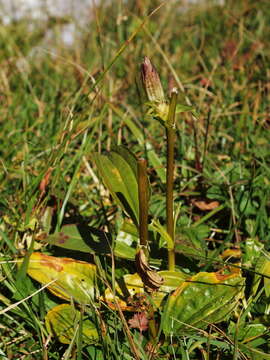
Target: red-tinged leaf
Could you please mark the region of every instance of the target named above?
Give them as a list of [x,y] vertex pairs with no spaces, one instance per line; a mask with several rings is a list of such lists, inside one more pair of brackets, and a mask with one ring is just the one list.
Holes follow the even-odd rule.
[[31,277],[42,284],[52,283],[47,287],[54,295],[67,300],[73,299],[77,302],[83,304],[89,304],[95,299],[98,294],[98,289],[96,283],[96,265],[68,258],[60,258],[43,254],[38,252],[32,254],[29,260],[29,264],[27,272]]
[[148,329],[148,325],[149,319],[148,321],[147,314],[144,312],[140,312],[142,313],[137,313],[128,321],[130,328],[134,328],[139,330],[140,332],[145,331]]

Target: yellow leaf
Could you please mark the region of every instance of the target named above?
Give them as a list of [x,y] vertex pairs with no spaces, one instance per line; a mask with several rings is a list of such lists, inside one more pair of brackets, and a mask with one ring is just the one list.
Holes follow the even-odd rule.
[[[74,306],[67,304],[61,304],[51,309],[47,314],[45,318],[45,322],[47,330],[52,336],[56,336],[61,343],[70,344],[78,329],[80,318],[80,312],[74,308]],[[89,344],[98,342],[99,338],[97,330],[94,324],[88,319],[83,319],[82,326],[82,333],[83,341]]]
[[68,258],[61,258],[50,256],[37,252],[31,255],[27,272],[31,277],[42,284],[46,284],[55,281],[47,287],[54,295],[67,300],[73,299],[77,302],[83,304],[88,304],[92,302],[98,294],[98,290],[96,284],[96,265]]

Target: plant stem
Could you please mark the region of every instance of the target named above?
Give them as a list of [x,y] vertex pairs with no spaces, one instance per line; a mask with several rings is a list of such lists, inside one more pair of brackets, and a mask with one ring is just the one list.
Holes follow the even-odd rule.
[[148,188],[147,169],[146,160],[141,158],[142,159],[139,159],[137,163],[138,175],[138,184],[139,206],[139,229],[140,245],[145,249],[143,249],[146,255],[147,251],[148,237]]
[[[148,251],[147,247],[148,241],[148,200],[149,196],[148,191],[147,166],[146,160],[141,158],[137,161],[138,177],[138,183],[139,205],[139,229],[140,245],[143,249],[142,250],[148,259]],[[154,316],[154,310],[152,305],[149,310],[149,314],[150,318],[149,323],[149,330],[150,336],[153,341],[156,341],[157,333],[156,324]]]
[[[176,89],[173,89],[170,104],[168,117],[167,122],[166,134],[167,140],[167,161],[166,184],[166,209],[167,227],[167,231],[171,238],[174,245],[174,225],[173,202],[173,193],[174,171],[174,154],[175,132],[174,126],[175,122],[175,115],[177,95],[178,94]],[[173,249],[168,249],[168,268],[171,272],[175,270],[175,250],[173,245]]]

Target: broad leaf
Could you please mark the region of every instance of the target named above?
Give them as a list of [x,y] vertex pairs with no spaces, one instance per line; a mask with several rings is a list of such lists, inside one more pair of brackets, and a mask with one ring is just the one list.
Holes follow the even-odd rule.
[[40,253],[33,253],[30,258],[27,273],[34,279],[42,284],[47,284],[53,281],[54,282],[47,287],[54,295],[67,300],[73,299],[77,302],[83,304],[88,304],[95,300],[95,298],[98,294],[98,289],[96,283],[96,266],[85,262],[76,260],[69,258],[62,258],[50,256]]
[[134,166],[129,164],[123,156],[116,152],[112,151],[107,155],[95,154],[95,160],[96,164],[104,182],[108,188],[111,194],[117,202],[122,208],[132,219],[137,226],[138,223],[139,215],[139,211],[138,188],[137,178],[134,172]]
[[[61,343],[66,344],[72,343],[71,342],[78,331],[81,313],[73,307],[75,306],[67,304],[62,304],[55,307],[48,312],[45,318],[45,322],[47,330],[51,335],[56,337]],[[97,343],[99,339],[98,332],[94,324],[88,319],[83,319],[82,324],[82,340],[84,343],[91,344]]]
[[162,302],[166,296],[177,288],[187,279],[187,275],[182,272],[176,271],[161,271],[157,273],[162,277],[164,281],[163,283],[158,290],[152,294],[152,298],[156,308],[160,308]]
[[127,148],[121,145],[115,145],[112,147],[112,151],[115,152],[123,158],[128,164],[132,170],[136,178],[136,180],[138,175],[137,166],[137,160],[135,155]]
[[56,246],[71,250],[79,251],[88,253],[109,254],[111,253],[111,237],[109,233],[106,233],[97,229],[96,228],[81,224],[71,224],[67,225],[64,225],[59,232],[53,234],[47,237],[44,241]]
[[[127,274],[121,279],[116,283],[115,289],[114,293],[111,289],[106,289],[102,300],[106,302],[111,308],[116,309],[115,302],[116,300],[123,311],[140,311],[139,306],[141,301],[142,308],[145,303],[151,303],[155,308],[159,308],[163,300],[171,291],[175,290],[178,286],[184,282],[187,276],[183,272],[163,271],[156,273],[164,279],[163,283],[157,291],[153,292],[150,299],[148,294],[146,294],[144,290],[144,286],[143,282],[140,277],[137,273],[133,274]],[[138,299],[142,300],[138,302]]]
[[142,281],[139,275],[136,273],[134,274],[128,274],[124,275],[122,279],[117,282],[114,290],[107,288],[102,299],[109,306],[113,309],[117,309],[115,303],[117,301],[120,308],[124,311],[138,311],[138,307],[132,303],[132,297],[140,295],[144,295],[144,286]]
[[114,242],[114,255],[125,259],[133,259],[135,258],[137,243],[138,245],[138,234],[136,235],[132,234],[126,230],[126,226],[124,225],[127,223],[124,223],[119,232]]
[[211,273],[201,272],[192,277],[180,285],[168,298],[162,318],[162,329],[166,335],[173,333],[181,334],[181,331],[185,333],[196,328],[204,329],[210,323],[214,323],[222,321],[236,306],[243,289],[243,278],[237,274],[223,275],[216,273]]

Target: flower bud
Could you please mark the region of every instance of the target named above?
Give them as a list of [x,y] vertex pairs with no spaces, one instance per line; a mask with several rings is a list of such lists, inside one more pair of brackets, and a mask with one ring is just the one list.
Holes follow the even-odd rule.
[[148,57],[145,57],[143,62],[141,66],[141,73],[142,83],[144,87],[148,100],[151,102],[161,103],[165,102],[165,98],[164,93],[158,73],[154,66]]

